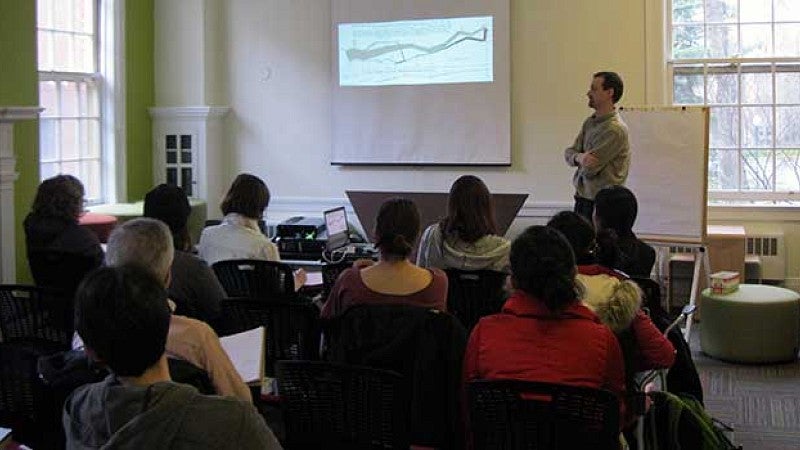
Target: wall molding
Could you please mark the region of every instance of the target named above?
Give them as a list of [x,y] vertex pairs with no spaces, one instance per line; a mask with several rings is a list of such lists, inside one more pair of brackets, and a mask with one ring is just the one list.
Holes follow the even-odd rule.
[[199,119],[222,118],[230,112],[231,108],[227,106],[173,106],[169,107],[155,107],[149,108],[150,116],[155,119],[163,118],[174,119]]

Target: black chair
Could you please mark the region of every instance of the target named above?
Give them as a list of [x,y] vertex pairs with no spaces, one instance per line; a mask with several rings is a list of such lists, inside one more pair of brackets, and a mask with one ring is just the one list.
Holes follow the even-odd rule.
[[490,270],[468,271],[456,269],[447,269],[448,282],[448,292],[447,307],[449,312],[459,318],[468,332],[475,326],[481,317],[500,312],[507,296],[504,287],[507,274]]
[[288,449],[388,449],[408,450],[409,446],[409,400],[402,377],[395,372],[367,367],[315,361],[278,361],[277,366],[277,386],[283,407],[286,432],[284,447]]
[[99,267],[102,261],[99,256],[90,256],[69,252],[49,251],[31,251],[28,255],[29,266],[36,286],[56,289],[64,292],[65,296],[72,297],[86,274]]
[[73,331],[73,301],[71,297],[64,297],[61,292],[33,286],[21,285],[0,285],[0,334],[4,342],[17,341],[36,341],[43,345],[50,344],[52,351],[65,350],[70,348]]
[[265,375],[272,377],[275,372],[275,361],[280,360],[319,360],[319,346],[320,334],[319,311],[313,304],[289,300],[265,302],[248,298],[228,298],[221,301],[221,316],[217,329],[219,335],[224,336],[264,326],[266,330],[265,363]]
[[468,383],[469,416],[473,447],[477,450],[486,449],[530,449],[551,450],[574,449],[618,450],[620,446],[619,435],[619,402],[614,394],[603,390],[539,382],[511,380],[479,380]]
[[290,266],[279,262],[271,261],[240,259],[242,260],[232,260],[220,261],[212,265],[212,269],[229,297],[249,297],[254,299],[265,300],[296,298],[293,272]]
[[462,394],[461,385],[463,355],[466,345],[466,332],[458,319],[447,313],[417,306],[391,305],[359,305],[350,307],[340,316],[326,324],[325,337],[327,347],[325,356],[326,360],[348,364],[361,365],[398,372],[403,376],[411,399],[410,431],[412,444],[447,449],[461,449],[463,434],[461,419]]
[[0,426],[13,429],[15,440],[34,448],[58,448],[63,441],[61,419],[61,412],[51,391],[42,383],[37,374],[37,359],[45,354],[41,349],[27,343],[10,342],[1,342],[0,347]]

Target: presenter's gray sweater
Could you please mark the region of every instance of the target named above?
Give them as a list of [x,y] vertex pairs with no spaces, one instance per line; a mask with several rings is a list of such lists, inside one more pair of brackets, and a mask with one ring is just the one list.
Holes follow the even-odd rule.
[[630,148],[628,140],[628,129],[616,110],[608,114],[599,117],[592,115],[585,120],[580,131],[573,145],[565,150],[564,156],[567,163],[571,166],[578,166],[574,158],[580,153],[593,151],[598,160],[598,164],[590,168],[578,167],[574,175],[573,180],[577,196],[592,200],[601,189],[614,185],[624,185],[627,178],[630,164]]

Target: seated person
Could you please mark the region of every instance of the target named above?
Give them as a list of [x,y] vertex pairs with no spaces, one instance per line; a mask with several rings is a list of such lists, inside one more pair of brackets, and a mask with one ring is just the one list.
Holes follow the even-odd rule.
[[[580,302],[579,287],[575,279],[576,271],[575,260],[568,242],[558,231],[547,227],[531,226],[512,242],[510,253],[512,293],[504,305],[501,313],[483,317],[474,328],[468,341],[464,362],[464,383],[479,379],[513,379],[546,382],[608,390],[621,398],[624,390],[624,368],[622,354],[616,338],[609,328],[602,324],[594,313]],[[624,410],[624,402],[620,401],[620,409]]]
[[446,305],[448,278],[441,269],[423,269],[410,262],[409,258],[419,233],[420,223],[419,213],[416,206],[411,200],[397,198],[384,201],[378,213],[374,234],[376,239],[375,245],[380,255],[378,263],[366,262],[362,264],[357,264],[341,273],[333,287],[321,312],[321,317],[328,318],[338,316],[351,306],[359,304],[405,304],[446,310]]
[[[258,221],[263,215],[270,199],[270,193],[264,181],[252,174],[240,174],[234,180],[220,206],[224,216],[222,222],[218,225],[207,227],[203,230],[197,247],[199,256],[211,266],[218,261],[238,259],[249,259],[273,261],[281,261],[277,246],[264,235],[259,228]],[[295,289],[299,289],[306,282],[306,273],[300,268],[295,274]]]
[[[185,360],[206,371],[218,394],[232,396],[248,402],[252,401],[250,390],[243,381],[222,347],[218,337],[207,323],[180,315],[173,314],[170,321],[166,345],[167,356]],[[168,286],[174,250],[171,234],[165,224],[157,220],[146,218],[140,218],[125,222],[112,232],[107,246],[106,263],[110,266],[135,265],[147,268],[163,283],[164,287]]]
[[281,449],[280,445],[252,404],[234,398],[202,395],[192,386],[171,382],[165,351],[165,346],[172,318],[167,303],[167,295],[162,282],[146,269],[133,266],[100,268],[88,276],[76,294],[76,328],[90,356],[105,363],[113,373],[104,380],[77,388],[68,399],[63,410],[63,421],[68,449],[121,448],[216,449],[223,448],[262,449]]
[[566,237],[572,248],[578,262],[578,280],[584,288],[583,303],[598,314],[601,320],[617,334],[629,329],[633,332],[635,343],[632,354],[625,355],[629,362],[628,375],[645,370],[667,368],[674,364],[675,354],[674,347],[641,309],[641,290],[622,273],[609,268],[598,261],[611,259],[605,255],[614,254],[614,251],[602,250],[610,244],[602,242],[598,244],[592,226],[585,218],[571,211],[564,211],[557,214],[548,222],[548,226],[557,230]]
[[226,296],[224,290],[216,276],[206,263],[191,253],[192,245],[187,226],[191,208],[185,192],[179,187],[165,184],[161,184],[146,194],[144,201],[144,216],[162,221],[169,227],[173,239],[174,251],[169,288],[170,297],[176,304],[176,313],[211,323],[220,315],[220,300]]
[[72,295],[84,275],[102,264],[103,252],[97,236],[89,230],[79,225],[78,220],[83,211],[84,187],[78,179],[70,175],[59,175],[43,181],[39,186],[30,212],[24,220],[27,253],[32,274],[37,285],[56,288]]
[[603,189],[596,195],[593,218],[594,225],[599,234],[606,230],[612,230],[616,236],[616,244],[619,250],[619,256],[617,262],[613,267],[632,277],[649,278],[655,263],[656,253],[652,247],[638,239],[632,230],[637,216],[638,206],[636,198],[632,192],[623,186],[611,186]]
[[431,225],[423,232],[417,256],[417,264],[421,267],[434,267],[445,269],[508,271],[508,254],[510,247],[509,240],[497,235],[497,227],[493,199],[487,187],[480,178],[467,174],[457,179],[453,184],[449,194],[447,216],[438,223]]

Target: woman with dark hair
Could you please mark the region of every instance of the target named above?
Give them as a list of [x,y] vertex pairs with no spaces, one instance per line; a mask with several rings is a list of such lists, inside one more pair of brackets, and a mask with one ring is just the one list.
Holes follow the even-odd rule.
[[357,265],[343,272],[336,281],[321,312],[321,317],[328,318],[338,316],[351,306],[359,304],[403,304],[434,308],[444,311],[446,307],[446,301],[448,280],[446,274],[440,269],[424,269],[413,264],[408,259],[419,233],[420,219],[416,205],[411,200],[398,198],[385,201],[378,212],[374,234],[376,238],[375,246],[380,251],[380,258],[378,262],[369,266]]
[[481,179],[472,175],[466,175],[457,179],[453,184],[449,194],[447,215],[439,223],[429,226],[422,235],[417,256],[417,264],[422,267],[437,267],[442,269],[453,268],[465,270],[480,270],[485,269],[499,271],[508,271],[508,254],[510,247],[509,240],[497,235],[497,229],[494,206],[491,194]]
[[[277,247],[260,229],[258,223],[269,203],[270,193],[265,182],[255,175],[245,173],[237,175],[220,206],[224,216],[222,222],[218,225],[207,227],[203,230],[197,247],[199,255],[210,266],[219,261],[238,259],[249,259],[273,261],[280,261],[280,255]],[[295,288],[299,289],[305,283],[306,275],[303,269],[295,271]]]
[[176,313],[211,323],[220,315],[220,300],[225,297],[225,292],[216,276],[204,261],[192,254],[193,247],[188,231],[187,222],[191,212],[191,207],[186,194],[182,188],[173,185],[161,184],[146,194],[144,201],[144,216],[160,220],[168,226],[172,235],[175,252],[171,267],[170,283],[168,288],[170,297],[177,305]]
[[84,188],[81,182],[72,175],[58,175],[42,182],[39,186],[30,211],[24,221],[28,258],[32,274],[37,285],[58,288],[72,295],[85,274],[100,266],[103,260],[103,252],[97,236],[87,229],[80,226],[78,222],[80,216],[83,212]]
[[556,230],[541,226],[531,226],[512,242],[510,252],[511,280],[514,290],[500,313],[482,318],[472,331],[466,350],[464,364],[464,377],[466,382],[478,379],[514,379],[547,382],[609,390],[621,397],[624,390],[624,370],[620,347],[613,333],[598,320],[597,316],[580,302],[580,289],[575,279],[576,269],[574,255],[567,240]]
[[583,288],[582,302],[598,316],[618,337],[623,350],[628,385],[632,387],[634,374],[640,371],[671,367],[675,360],[675,350],[671,343],[658,329],[647,315],[641,310],[642,292],[636,283],[628,279],[626,275],[610,268],[602,263],[602,251],[597,250],[600,246],[596,245],[593,226],[583,217],[573,211],[564,211],[554,216],[547,225],[565,235],[575,254],[579,256],[576,278]]
[[633,277],[640,277],[649,278],[655,262],[656,252],[652,247],[638,239],[632,230],[637,216],[638,204],[635,195],[628,189],[623,186],[610,186],[599,191],[595,198],[595,207],[593,217],[594,227],[601,233],[610,230],[614,232],[617,238],[616,243],[619,250],[619,258],[613,267]]
[[270,200],[270,193],[265,183],[258,177],[247,173],[236,176],[220,206],[222,213],[224,217],[219,225],[207,227],[203,230],[198,245],[199,256],[210,265],[222,260],[241,259],[254,259],[276,261],[280,259],[279,253],[276,245],[269,240],[261,231],[258,224]]

